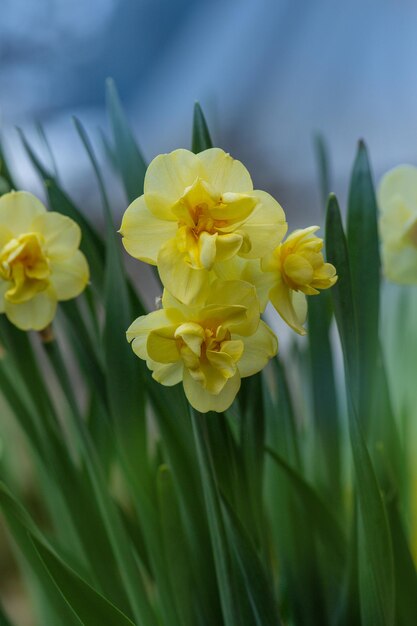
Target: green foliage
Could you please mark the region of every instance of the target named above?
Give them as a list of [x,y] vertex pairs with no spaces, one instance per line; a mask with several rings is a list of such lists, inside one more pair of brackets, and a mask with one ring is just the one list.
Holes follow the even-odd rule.
[[[309,339],[303,339],[301,348],[274,360],[262,373],[244,381],[236,403],[224,414],[200,414],[189,410],[181,385],[168,389],[157,384],[144,364],[134,356],[124,334],[130,322],[147,311],[124,266],[116,221],[108,199],[104,173],[86,130],[77,119],[75,125],[91,164],[103,206],[104,236],[94,220],[75,204],[59,182],[54,157],[44,132],[39,128],[46,155],[38,156],[22,133],[22,141],[33,166],[44,184],[50,208],[76,219],[83,232],[82,248],[91,266],[91,285],[81,298],[62,304],[50,337],[22,333],[0,317],[0,392],[6,408],[26,439],[41,516],[2,461],[1,470],[0,507],[19,555],[36,622],[43,626],[279,626],[410,626],[416,618],[417,578],[410,540],[409,467],[404,439],[404,418],[393,398],[380,324],[380,286],[375,194],[365,147],[360,144],[351,179],[346,237],[336,196],[329,196],[326,221],[326,257],[337,267],[338,281],[330,293],[312,299],[309,308]],[[109,80],[106,92],[112,139],[102,134],[106,155],[120,177],[128,202],[142,193],[146,166],[122,109],[114,84]],[[191,149],[197,153],[213,145],[201,105],[195,104]],[[316,141],[322,197],[328,195],[330,165],[324,141]],[[15,184],[0,149],[0,193]],[[344,363],[343,373],[337,366],[339,347],[331,330],[336,321]],[[0,626],[15,626],[0,605]]]

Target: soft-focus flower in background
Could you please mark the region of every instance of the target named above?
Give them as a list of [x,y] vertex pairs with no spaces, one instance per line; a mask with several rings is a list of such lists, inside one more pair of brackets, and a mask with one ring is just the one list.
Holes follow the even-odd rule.
[[296,230],[270,254],[263,258],[261,264],[262,271],[268,274],[271,278],[271,286],[268,296],[277,311],[287,324],[300,334],[305,334],[304,323],[307,309],[305,296],[318,295],[320,290],[327,289],[334,285],[337,279],[335,266],[325,262],[322,254],[323,240],[315,235],[319,226],[312,226],[305,229]]
[[157,156],[148,167],[144,185],[144,194],[133,202],[125,212],[120,230],[126,250],[137,259],[157,265],[164,286],[182,302],[189,304],[199,297],[210,279],[209,273],[226,261],[236,256],[253,259],[259,258],[275,248],[280,243],[287,229],[284,211],[275,199],[266,192],[254,190],[251,178],[244,165],[219,148],[211,148],[196,155],[188,150],[178,149],[171,153]]
[[58,301],[71,299],[79,295],[87,285],[89,278],[89,269],[86,259],[79,249],[81,234],[80,228],[72,219],[55,212],[48,212],[42,203],[30,193],[21,191],[7,193],[0,198],[0,309],[14,325],[23,330],[43,330],[54,318]]
[[390,281],[406,284],[417,284],[417,168],[410,165],[401,165],[387,172],[381,181],[378,195],[380,214],[379,228],[380,226],[381,252],[384,274]]
[[183,382],[185,393],[191,405],[201,412],[226,410],[232,403],[239,390],[241,378],[253,375],[262,369],[278,351],[278,340],[266,324],[260,320],[259,305],[254,286],[242,281],[232,281],[226,282],[217,280],[206,290],[203,305],[189,306],[181,303],[165,290],[162,301],[163,308],[138,318],[128,329],[127,336],[135,353],[147,363],[157,381],[168,386]]

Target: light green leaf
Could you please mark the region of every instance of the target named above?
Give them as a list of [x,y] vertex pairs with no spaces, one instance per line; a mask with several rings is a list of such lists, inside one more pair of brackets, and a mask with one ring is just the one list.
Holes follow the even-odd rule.
[[143,193],[143,184],[147,165],[133,137],[120,102],[114,81],[109,78],[106,83],[107,97],[107,107],[113,134],[114,150],[120,172],[128,201],[131,202]]

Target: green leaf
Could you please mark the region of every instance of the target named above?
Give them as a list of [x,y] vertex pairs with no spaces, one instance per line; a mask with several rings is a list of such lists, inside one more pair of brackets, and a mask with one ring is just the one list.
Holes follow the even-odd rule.
[[301,475],[295,470],[281,457],[267,446],[266,450],[276,464],[282,471],[288,480],[292,490],[298,495],[301,507],[305,509],[305,515],[309,516],[310,522],[313,526],[327,553],[331,555],[332,560],[337,562],[339,570],[341,571],[347,554],[347,549],[346,538],[336,518],[311,485],[307,483]]
[[41,561],[52,580],[73,612],[84,626],[120,626],[134,626],[133,622],[124,614],[89,585],[73,570],[40,541],[36,537],[32,536],[33,543]]
[[369,161],[365,145],[361,140],[352,172],[349,192],[347,222],[347,238],[351,271],[352,289],[357,315],[357,321],[359,353],[359,384],[360,402],[358,408],[361,419],[369,422],[372,396],[369,392],[373,382],[373,376],[378,350],[380,264],[377,219],[377,206]]
[[8,527],[25,560],[29,565],[36,578],[40,588],[45,596],[50,612],[54,614],[56,626],[79,626],[79,621],[74,615],[56,589],[39,560],[33,545],[31,538],[36,535],[38,531],[33,522],[26,512],[16,500],[4,484],[0,482],[0,509],[6,519]]
[[330,162],[327,145],[323,136],[320,132],[314,135],[314,149],[318,172],[320,192],[321,194],[321,203],[324,211],[327,203],[327,199],[331,191],[330,176]]
[[14,625],[10,619],[6,614],[0,602],[0,626],[14,626]]
[[146,471],[147,450],[145,413],[144,408],[144,388],[141,373],[141,365],[126,339],[126,330],[134,319],[126,274],[122,261],[119,237],[116,232],[102,176],[89,139],[81,123],[75,118],[75,126],[92,164],[101,193],[107,232],[104,302],[105,317],[103,335],[106,381],[111,415],[127,457],[143,476]]
[[193,604],[190,600],[189,588],[193,585],[193,574],[191,570],[188,546],[186,542],[177,496],[171,470],[165,465],[159,468],[157,476],[158,498],[166,566],[169,573],[170,582],[173,590],[173,595],[180,620],[181,626],[190,626],[194,623],[193,618]]
[[213,147],[212,141],[206,121],[200,104],[197,101],[194,106],[193,130],[192,133],[192,150],[194,153],[198,153]]
[[332,315],[331,293],[325,291],[308,299],[308,330],[309,352],[311,368],[311,389],[315,427],[314,432],[316,455],[316,462],[318,481],[322,485],[327,496],[335,502],[340,501],[341,491],[341,435],[339,409],[337,397],[333,357],[330,336],[330,322]]
[[417,614],[417,574],[416,569],[405,532],[403,523],[398,508],[398,501],[393,501],[388,506],[388,512],[393,543],[397,597],[396,608],[397,613],[396,626],[407,626],[413,623]]
[[143,183],[147,167],[144,159],[134,139],[124,114],[116,88],[114,81],[111,79],[106,80],[107,100],[107,107],[113,134],[114,146],[115,154],[127,197],[129,202],[143,194]]
[[243,582],[243,588],[249,604],[251,615],[244,618],[243,623],[259,626],[278,626],[281,622],[270,579],[262,564],[261,560],[250,538],[226,498],[223,498],[222,503],[225,514],[228,542],[232,546],[235,557]]
[[217,488],[211,455],[208,443],[204,415],[191,409],[191,414],[200,474],[204,496],[215,564],[220,598],[225,626],[238,626],[234,602],[231,578],[230,557],[220,505],[219,493]]
[[359,395],[358,390],[357,328],[351,281],[349,257],[339,209],[335,197],[331,196],[329,200],[326,228],[326,244],[328,260],[336,266],[339,279],[332,291],[335,313],[342,344],[345,363],[345,373],[349,410],[349,432],[356,479],[355,484],[358,497],[361,523],[359,527],[359,561],[361,612],[364,623],[385,626],[393,626],[395,614],[395,587],[393,557],[391,539],[386,512],[372,463],[363,434],[357,411]]

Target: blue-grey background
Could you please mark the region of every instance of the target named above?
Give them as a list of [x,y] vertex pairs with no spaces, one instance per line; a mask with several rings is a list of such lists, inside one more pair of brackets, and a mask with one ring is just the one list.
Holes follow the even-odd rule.
[[[326,0],[72,0],[1,0],[0,39],[0,118],[3,135],[20,184],[37,191],[37,181],[23,155],[14,127],[22,126],[37,143],[33,122],[37,119],[44,124],[65,183],[73,195],[91,211],[97,205],[95,184],[71,122],[71,115],[76,113],[96,137],[98,127],[107,128],[104,107],[104,81],[109,75],[115,79],[136,134],[147,158],[189,143],[193,102],[201,100],[216,143],[244,161],[250,169],[256,185],[272,192],[286,209],[291,228],[318,217],[320,210],[312,142],[313,132],[320,130],[326,138],[332,153],[333,187],[343,198],[358,137],[366,138],[377,177],[387,168],[404,161],[417,162],[417,4],[411,0],[351,0],[345,3]],[[109,178],[117,212],[124,210],[123,199]]]

